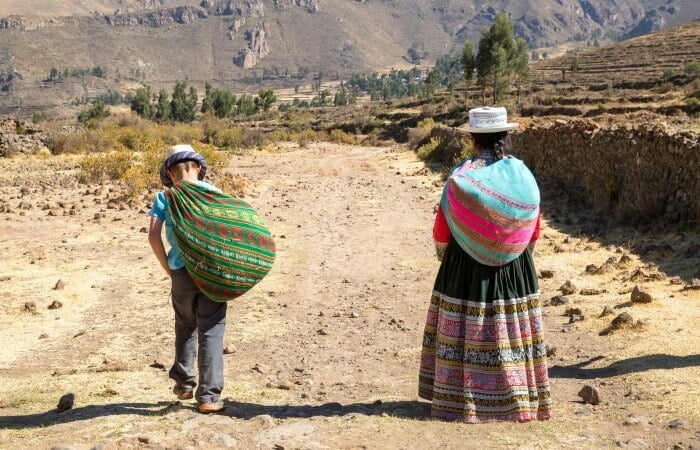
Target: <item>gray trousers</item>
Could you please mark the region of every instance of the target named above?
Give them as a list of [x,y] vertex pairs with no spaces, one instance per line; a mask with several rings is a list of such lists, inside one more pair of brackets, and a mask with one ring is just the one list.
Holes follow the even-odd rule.
[[194,366],[195,358],[198,357],[199,385],[195,393],[198,403],[213,403],[219,401],[224,384],[223,369],[223,342],[226,320],[226,303],[211,301],[197,288],[186,269],[173,270],[172,283],[172,301],[175,314],[175,361],[169,372],[169,377],[178,383],[197,387]]

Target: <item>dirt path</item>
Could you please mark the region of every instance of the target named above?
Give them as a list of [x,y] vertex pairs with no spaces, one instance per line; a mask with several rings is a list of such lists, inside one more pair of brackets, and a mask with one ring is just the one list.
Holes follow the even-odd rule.
[[[141,229],[147,222],[145,205],[122,209],[108,186],[86,188],[73,182],[73,162],[65,160],[0,160],[0,212],[0,233],[0,343],[0,448],[71,446],[78,448],[132,446],[274,448],[409,448],[522,447],[569,448],[647,445],[654,448],[700,446],[700,329],[700,293],[669,282],[674,274],[688,278],[699,266],[697,234],[635,235],[611,229],[603,243],[576,236],[576,225],[547,224],[535,257],[539,268],[553,270],[554,277],[541,280],[544,300],[549,300],[567,278],[581,287],[607,291],[593,295],[571,294],[569,305],[544,307],[549,344],[557,350],[551,361],[556,418],[545,423],[468,426],[427,420],[428,406],[416,396],[417,371],[424,318],[436,269],[431,240],[432,208],[439,196],[438,176],[427,173],[412,154],[390,149],[319,144],[307,149],[236,157],[230,171],[246,178],[250,184],[248,200],[264,215],[277,236],[278,258],[274,271],[256,289],[228,307],[227,342],[233,352],[225,356],[227,415],[207,417],[194,413],[191,403],[173,404],[172,385],[161,366],[170,367],[172,350],[172,312],[168,300],[169,284],[153,258]],[[666,244],[647,253],[600,275],[586,274],[586,266],[622,256],[632,245]],[[637,328],[600,336],[615,315],[624,310],[645,323]],[[597,406],[583,405],[576,394],[585,383],[598,387],[603,401]],[[629,290],[640,283],[656,298],[648,305],[631,305]],[[53,410],[61,394],[75,392],[75,408],[62,414]],[[572,306],[580,308],[586,319],[569,325],[563,311]],[[664,279],[652,265],[634,272],[652,260],[669,273]],[[613,306],[614,316],[598,317],[605,305]],[[36,303],[36,314],[22,309],[28,301]],[[64,303],[60,309],[46,308],[54,299]],[[59,278],[66,288],[53,289]]]

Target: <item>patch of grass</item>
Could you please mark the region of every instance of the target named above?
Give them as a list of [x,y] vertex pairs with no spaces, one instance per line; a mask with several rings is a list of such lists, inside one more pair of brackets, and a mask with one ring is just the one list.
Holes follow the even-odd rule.
[[440,145],[439,139],[435,138],[431,138],[427,143],[419,147],[416,151],[417,157],[421,160],[425,161],[429,160],[434,159],[438,149]]

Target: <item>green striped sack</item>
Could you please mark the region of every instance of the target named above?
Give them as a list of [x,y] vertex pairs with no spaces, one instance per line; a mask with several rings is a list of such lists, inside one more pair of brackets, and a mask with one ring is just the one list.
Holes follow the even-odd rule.
[[196,285],[211,300],[223,302],[237,298],[252,288],[271,270],[275,256],[275,245],[271,233],[257,212],[245,201],[227,195],[200,184],[182,181],[179,186],[174,186],[167,191],[168,204],[173,222],[173,231],[187,269]]

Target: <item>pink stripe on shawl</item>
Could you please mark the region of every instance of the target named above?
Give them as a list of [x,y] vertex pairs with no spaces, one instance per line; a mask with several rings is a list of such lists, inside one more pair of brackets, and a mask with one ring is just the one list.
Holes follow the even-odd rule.
[[498,242],[516,244],[530,241],[533,232],[533,228],[521,230],[515,230],[499,227],[492,223],[487,221],[471,212],[468,208],[466,208],[456,199],[452,185],[448,189],[448,201],[452,211],[460,220],[482,235]]

